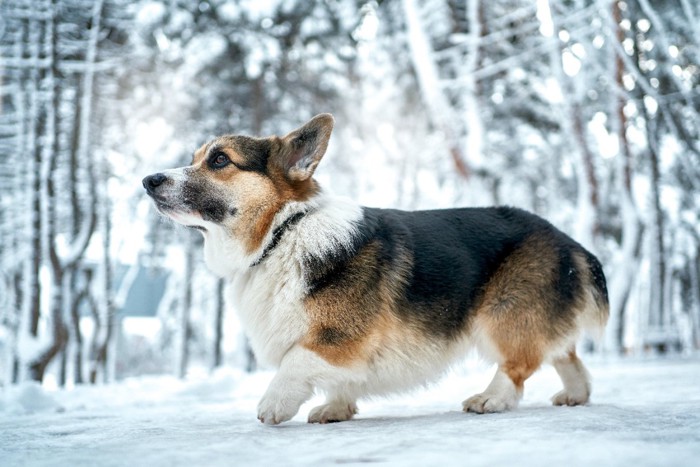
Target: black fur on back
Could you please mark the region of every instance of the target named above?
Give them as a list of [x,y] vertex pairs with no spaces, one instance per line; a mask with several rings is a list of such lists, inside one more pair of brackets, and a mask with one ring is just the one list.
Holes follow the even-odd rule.
[[[550,265],[556,273],[546,301],[554,318],[573,319],[572,305],[582,286],[581,272],[576,270],[573,256],[574,252],[582,252],[587,258],[595,285],[607,299],[604,276],[598,260],[572,239],[538,216],[516,208],[498,207],[494,208],[465,208],[419,211],[404,211],[389,209],[363,208],[363,217],[352,245],[323,256],[310,256],[304,265],[305,277],[309,294],[314,294],[331,287],[337,290],[352,286],[353,275],[347,271],[350,260],[371,244],[380,246],[375,268],[377,288],[382,275],[406,275],[396,310],[400,318],[413,323],[436,335],[451,336],[462,328],[484,291],[485,287],[507,258],[528,240],[537,235],[556,256],[558,263]],[[406,272],[402,256],[410,258],[410,270]]]

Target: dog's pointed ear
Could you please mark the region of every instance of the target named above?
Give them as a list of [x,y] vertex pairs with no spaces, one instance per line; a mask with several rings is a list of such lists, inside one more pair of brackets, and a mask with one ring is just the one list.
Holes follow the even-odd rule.
[[326,151],[334,123],[332,114],[318,114],[301,127],[289,133],[281,138],[283,144],[279,154],[279,162],[288,179],[295,181],[302,181],[310,178]]

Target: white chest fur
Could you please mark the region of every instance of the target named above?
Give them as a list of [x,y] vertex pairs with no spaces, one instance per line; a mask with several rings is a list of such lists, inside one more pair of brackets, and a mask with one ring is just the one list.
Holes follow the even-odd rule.
[[278,262],[273,269],[267,264],[260,264],[253,269],[237,276],[232,282],[232,286],[229,290],[231,302],[234,306],[258,361],[265,366],[278,366],[287,351],[305,335],[308,327],[306,315],[303,308],[303,288],[298,285],[301,280],[300,272],[279,267]]
[[[213,271],[230,280],[229,303],[233,304],[257,358],[264,365],[278,366],[288,350],[302,339],[308,328],[308,319],[303,306],[303,299],[307,292],[302,269],[304,258],[312,254],[321,255],[347,247],[352,241],[357,222],[362,216],[361,208],[354,203],[322,194],[307,203],[289,203],[277,215],[271,229],[260,250],[252,255],[246,256],[236,241],[224,234],[213,232],[205,237],[205,260]],[[272,230],[298,211],[308,211],[307,215],[285,232],[272,252],[259,264],[251,266],[262,254],[262,250],[272,239]]]

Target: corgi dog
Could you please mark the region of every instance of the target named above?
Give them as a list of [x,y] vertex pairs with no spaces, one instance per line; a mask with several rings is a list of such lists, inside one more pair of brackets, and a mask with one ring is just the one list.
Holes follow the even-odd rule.
[[504,207],[408,211],[362,207],[347,199],[333,197],[312,177],[327,148],[335,120],[330,114],[321,114],[284,136],[262,138],[236,135],[221,136],[197,149],[188,167],[166,170],[143,178],[143,185],[160,213],[180,224],[199,230],[204,237],[204,257],[209,269],[229,282],[228,293],[260,363],[278,368],[258,407],[258,419],[267,425],[289,421],[317,389],[327,396],[325,403],[309,412],[309,423],[345,422],[356,414],[358,398],[409,390],[436,379],[474,348],[498,365],[494,378],[484,391],[463,401],[463,411],[488,414],[516,408],[523,394],[524,381],[545,362],[554,365],[564,387],[551,398],[554,405],[587,404],[592,390],[588,373],[576,353],[576,342],[584,330],[602,330],[608,318],[608,297],[603,269],[594,255],[542,218],[517,208]]

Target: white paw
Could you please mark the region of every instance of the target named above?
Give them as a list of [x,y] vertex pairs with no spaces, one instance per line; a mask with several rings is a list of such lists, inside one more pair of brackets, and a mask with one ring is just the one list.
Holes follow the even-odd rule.
[[486,413],[494,413],[509,410],[516,408],[518,404],[518,400],[514,398],[504,397],[500,395],[482,393],[473,396],[463,402],[463,409],[465,412]]
[[263,397],[258,405],[258,419],[263,423],[269,425],[275,425],[289,420],[295,416],[298,411],[300,404],[293,402],[281,395],[266,393]]
[[570,392],[565,389],[557,393],[551,398],[553,405],[560,406],[570,406],[583,405],[587,403],[589,399],[590,393],[587,391]]
[[308,423],[319,423],[323,424],[350,420],[357,412],[357,405],[353,402],[348,403],[344,402],[332,402],[314,408],[310,413],[308,419]]

